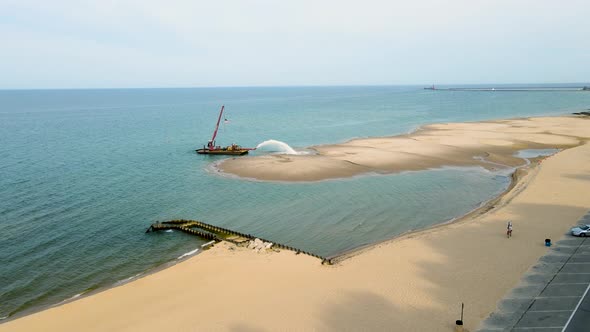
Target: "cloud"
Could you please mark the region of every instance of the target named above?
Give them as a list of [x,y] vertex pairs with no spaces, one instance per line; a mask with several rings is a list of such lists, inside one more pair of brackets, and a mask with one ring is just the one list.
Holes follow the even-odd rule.
[[[27,87],[100,87],[349,84],[405,84],[429,82],[478,82],[488,79],[501,79],[507,82],[574,80],[588,79],[590,69],[578,62],[590,53],[589,43],[584,43],[589,26],[586,19],[590,14],[590,6],[584,1],[569,1],[568,6],[550,1],[419,1],[283,1],[54,1],[0,1],[0,41],[3,45],[0,69],[5,74],[0,80],[0,88]],[[499,76],[498,69],[507,72]],[[550,74],[544,77],[538,71]]]

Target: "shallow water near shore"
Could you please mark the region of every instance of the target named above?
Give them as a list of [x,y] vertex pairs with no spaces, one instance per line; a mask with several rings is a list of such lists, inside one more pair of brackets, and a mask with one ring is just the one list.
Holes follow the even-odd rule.
[[193,151],[209,139],[221,104],[225,103],[229,122],[220,128],[218,144],[236,143],[253,147],[266,140],[277,139],[298,149],[310,145],[341,142],[355,137],[382,136],[409,132],[422,124],[455,121],[464,121],[566,113],[588,107],[590,95],[577,92],[520,92],[516,93],[425,91],[418,87],[318,87],[314,88],[260,88],[0,91],[0,229],[4,237],[0,244],[0,317],[59,302],[85,292],[115,284],[192,252],[206,242],[179,232],[144,233],[151,222],[179,218],[194,219],[263,237],[322,255],[327,256],[449,220],[466,213],[502,192],[509,184],[509,176],[476,168],[448,168],[391,175],[373,175],[311,183],[268,183],[221,177],[210,173],[209,167],[224,157],[198,156]]
[[520,158],[534,158],[544,156],[549,156],[559,152],[559,149],[524,149],[526,150],[521,150],[517,153],[514,155]]

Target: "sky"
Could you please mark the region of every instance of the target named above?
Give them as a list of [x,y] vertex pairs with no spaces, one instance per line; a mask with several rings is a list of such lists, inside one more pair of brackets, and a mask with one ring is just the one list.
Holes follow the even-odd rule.
[[566,83],[590,81],[590,1],[502,0],[450,0],[390,1],[372,0],[284,0],[132,1],[0,0],[0,89],[249,86],[465,84],[510,83]]

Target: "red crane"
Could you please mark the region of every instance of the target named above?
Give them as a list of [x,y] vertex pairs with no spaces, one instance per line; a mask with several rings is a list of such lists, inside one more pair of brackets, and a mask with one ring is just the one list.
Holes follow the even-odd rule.
[[209,141],[207,145],[208,149],[213,150],[215,150],[215,140],[218,130],[219,126],[223,111],[224,111],[224,105],[222,105],[219,115],[214,132],[212,137],[210,141]]
[[247,154],[249,150],[254,150],[257,148],[244,148],[236,144],[231,145],[226,147],[220,147],[215,145],[215,141],[218,131],[219,126],[222,116],[224,109],[224,105],[222,105],[218,118],[214,132],[212,136],[211,140],[209,140],[206,147],[204,145],[202,149],[198,149],[195,151],[199,154],[208,154],[231,155],[240,155]]

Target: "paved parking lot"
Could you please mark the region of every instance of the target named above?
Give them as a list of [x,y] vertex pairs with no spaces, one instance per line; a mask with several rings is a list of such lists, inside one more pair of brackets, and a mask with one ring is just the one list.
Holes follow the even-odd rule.
[[[496,311],[483,322],[478,331],[483,332],[499,331],[530,332],[555,332],[559,331],[574,332],[590,331],[590,275],[590,238],[578,238],[571,236],[566,236],[564,240],[555,243],[546,255],[542,257],[522,278],[520,284],[501,300]],[[590,224],[590,211],[578,222]]]

